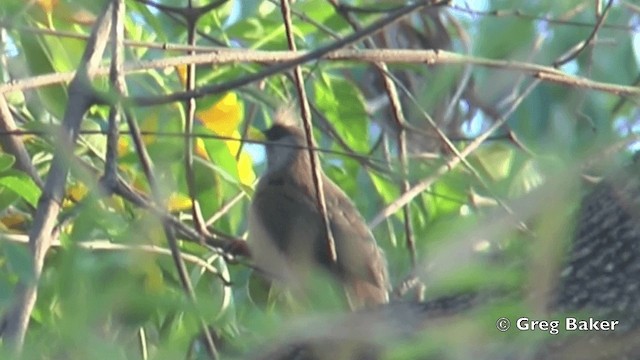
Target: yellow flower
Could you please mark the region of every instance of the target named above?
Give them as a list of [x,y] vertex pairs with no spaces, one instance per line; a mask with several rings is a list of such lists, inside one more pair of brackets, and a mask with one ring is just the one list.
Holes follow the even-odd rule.
[[226,136],[231,136],[236,130],[242,118],[242,106],[237,97],[236,93],[230,92],[212,106],[206,109],[198,111],[197,115],[205,127],[219,135]]
[[[231,92],[224,95],[217,103],[206,109],[197,112],[197,116],[205,127],[218,135],[235,138],[240,138],[238,127],[242,119],[242,104],[235,93]],[[237,163],[237,168],[240,182],[245,185],[251,186],[256,178],[250,156],[246,153],[242,151]],[[224,140],[231,155],[235,156],[240,148],[240,142],[235,140]],[[195,152],[204,158],[209,159],[206,153],[204,142],[202,139],[198,139],[195,145],[196,147]]]

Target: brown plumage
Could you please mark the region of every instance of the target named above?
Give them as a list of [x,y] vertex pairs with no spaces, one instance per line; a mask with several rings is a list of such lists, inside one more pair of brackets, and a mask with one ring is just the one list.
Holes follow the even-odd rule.
[[388,302],[389,285],[384,255],[377,245],[374,238],[357,209],[343,191],[323,173],[322,180],[330,225],[335,242],[337,257],[335,263],[330,255],[324,223],[318,208],[308,152],[305,148],[305,137],[301,130],[294,126],[277,124],[265,132],[267,140],[267,170],[260,180],[251,205],[249,220],[249,245],[257,266],[267,273],[288,283],[304,280],[304,273],[311,269],[320,269],[327,271],[345,287],[347,297],[353,309]]

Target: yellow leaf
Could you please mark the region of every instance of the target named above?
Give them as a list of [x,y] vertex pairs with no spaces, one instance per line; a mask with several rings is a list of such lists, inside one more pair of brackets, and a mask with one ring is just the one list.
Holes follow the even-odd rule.
[[192,203],[191,198],[185,195],[177,193],[172,193],[167,201],[167,208],[170,212],[186,210],[192,207]]
[[[230,152],[235,157],[237,153],[240,148],[240,143],[239,141],[231,140],[225,140],[225,144],[226,144]],[[230,136],[234,138],[239,138],[240,136],[239,132],[236,130],[231,133]]]
[[142,193],[145,193],[150,191],[149,187],[145,176],[140,172],[133,174],[132,175],[133,179],[132,180],[132,187],[136,190]]
[[[237,129],[242,119],[242,105],[238,98],[236,93],[230,92],[211,107],[197,112],[197,116],[205,127],[218,135],[227,136],[235,138],[241,137]],[[240,183],[248,186],[252,185],[256,178],[251,157],[246,153],[242,152],[238,160],[237,165]],[[231,154],[235,156],[240,148],[240,141],[228,140],[225,142]],[[202,139],[197,139],[196,144],[196,153],[204,158],[209,159]]]
[[[256,176],[253,170],[253,163],[251,158],[248,153],[242,151],[238,159],[237,164],[238,174],[240,182],[245,185],[251,186],[256,178]],[[231,154],[235,157],[240,147],[240,142],[236,141],[225,141],[226,144]],[[239,138],[240,136],[239,131],[234,131],[231,135],[235,138]]]
[[118,196],[111,196],[104,200],[105,205],[118,212],[122,212],[125,211],[125,204],[123,198],[122,198]]
[[230,92],[211,107],[197,112],[197,115],[205,127],[219,135],[230,136],[235,132],[242,118],[242,106],[235,92]]
[[84,198],[87,194],[89,190],[83,183],[79,182],[77,182],[77,183],[71,186],[67,189],[67,195],[72,201],[77,202],[78,202]]
[[197,155],[207,160],[210,160],[209,156],[206,149],[204,141],[202,138],[196,138],[196,140],[194,146],[194,150]]
[[80,182],[76,182],[75,184],[69,186],[66,191],[66,196],[63,201],[62,208],[68,208],[85,198],[89,191],[85,184]]
[[50,14],[53,12],[53,8],[59,3],[59,0],[36,0],[37,3],[45,13]]
[[[144,119],[141,124],[140,127],[141,132],[157,132],[159,127],[158,124],[159,121],[158,116],[155,112]],[[143,144],[148,145],[156,141],[156,135],[142,135]]]
[[133,232],[137,235],[131,239],[135,242],[142,244],[166,245],[166,239],[161,220],[156,216],[148,212],[144,212],[134,221],[132,234]]
[[123,137],[119,137],[118,139],[117,150],[118,157],[122,157],[123,156],[129,152],[129,141],[127,138]]
[[249,127],[247,134],[248,139],[256,141],[260,141],[262,142],[266,141],[266,138],[263,132],[259,130],[254,127]]
[[162,271],[156,262],[157,257],[153,254],[145,252],[129,252],[130,262],[129,272],[137,277],[140,276],[143,278],[143,282],[144,290],[148,292],[153,292],[157,293],[162,291],[164,288],[164,281]]
[[176,71],[179,78],[180,83],[184,86],[186,84],[187,72],[187,65],[185,64],[180,64],[176,66],[175,67]]
[[164,289],[164,282],[163,275],[162,271],[156,263],[150,263],[144,267],[145,276],[144,279],[144,287],[148,292],[159,293]]
[[16,212],[12,213],[10,213],[6,214],[0,218],[0,223],[1,223],[9,229],[13,229],[18,228],[18,227],[26,222],[27,218],[24,214]]
[[256,178],[256,176],[253,170],[253,163],[251,158],[248,153],[242,152],[240,155],[237,166],[238,168],[238,173],[240,181],[243,185],[252,186]]

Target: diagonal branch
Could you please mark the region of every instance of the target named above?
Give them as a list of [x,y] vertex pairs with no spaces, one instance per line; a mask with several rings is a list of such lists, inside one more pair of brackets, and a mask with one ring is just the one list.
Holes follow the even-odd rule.
[[80,125],[85,113],[95,103],[95,97],[89,79],[89,74],[97,69],[107,43],[111,26],[111,3],[105,8],[92,32],[75,77],[69,87],[69,102],[66,106],[62,130],[56,143],[56,152],[39,201],[32,228],[29,235],[29,242],[33,259],[31,279],[21,279],[17,287],[13,305],[6,314],[5,325],[3,333],[4,341],[17,352],[21,350],[31,314],[36,302],[38,289],[38,281],[42,272],[45,256],[53,240],[57,235],[54,230],[57,217],[59,213],[65,185],[69,170],[69,164],[68,160],[77,138]]
[[[383,62],[376,62],[374,66],[383,83],[385,91],[391,107],[392,116],[397,128],[397,151],[400,162],[401,172],[400,189],[403,193],[408,191],[411,186],[407,177],[408,173],[407,147],[406,132],[406,121],[396,86],[392,79],[390,78],[387,64]],[[408,204],[403,207],[403,216],[405,239],[412,267],[415,268],[417,259],[410,207]],[[356,18],[350,13],[336,0],[328,0],[339,14],[341,14],[354,30],[359,31],[361,27]],[[375,41],[371,38],[366,38],[364,41],[366,47],[374,50],[377,48]]]
[[369,226],[373,228],[404,206],[425,190],[442,176],[454,168],[463,161],[464,158],[474,151],[492,134],[506,123],[510,116],[518,107],[526,97],[541,81],[533,81],[522,93],[518,98],[513,101],[511,105],[499,119],[489,128],[475,139],[466,147],[455,156],[447,160],[446,163],[438,168],[433,175],[426,178],[414,185],[394,201],[386,206],[369,222]]
[[[178,242],[176,229],[170,221],[163,219],[163,230],[183,289],[191,303],[196,304],[195,292],[188,273]],[[126,116],[139,158],[150,186],[153,198],[164,209],[165,200],[159,191],[153,170],[153,164],[142,141],[140,132],[132,115],[127,112]],[[124,0],[116,0],[118,11],[114,11],[114,26],[123,27],[118,31],[114,31],[114,59],[121,59],[118,55],[122,53],[122,33],[124,25],[121,20],[124,14]],[[211,359],[218,359],[218,353],[207,323],[199,315],[199,321],[204,335],[206,348]],[[117,74],[112,74],[116,89],[120,100],[126,96],[126,88],[120,64],[116,64],[113,68]],[[188,163],[187,168],[187,177],[193,176],[192,167],[192,148],[193,138],[185,135],[185,140]],[[189,99],[187,105],[188,119],[185,131],[187,135],[192,133],[191,127],[195,111],[195,99]],[[187,88],[195,85],[195,66],[190,64]],[[195,21],[188,20],[190,44],[194,45],[194,33]],[[205,234],[203,220],[196,220],[198,234]],[[112,175],[108,180],[111,188],[120,188],[116,182],[117,175]],[[201,219],[197,204],[194,200],[194,219]],[[193,179],[189,179],[190,183],[190,195],[194,198],[193,189]],[[116,111],[120,110],[118,105],[118,109],[111,108]]]
[[[12,155],[16,158],[16,168],[28,174],[41,189],[44,185],[34,166],[30,156],[27,151],[22,140],[19,136],[11,135],[0,137],[0,144],[4,151]],[[12,132],[18,129],[10,110],[4,95],[0,95],[0,131],[8,133]]]

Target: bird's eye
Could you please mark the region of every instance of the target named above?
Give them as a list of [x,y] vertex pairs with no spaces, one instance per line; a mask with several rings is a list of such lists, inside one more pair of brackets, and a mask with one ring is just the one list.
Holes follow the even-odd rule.
[[291,133],[287,128],[280,125],[274,125],[269,129],[264,132],[265,135],[268,140],[272,141],[276,141],[290,135]]

